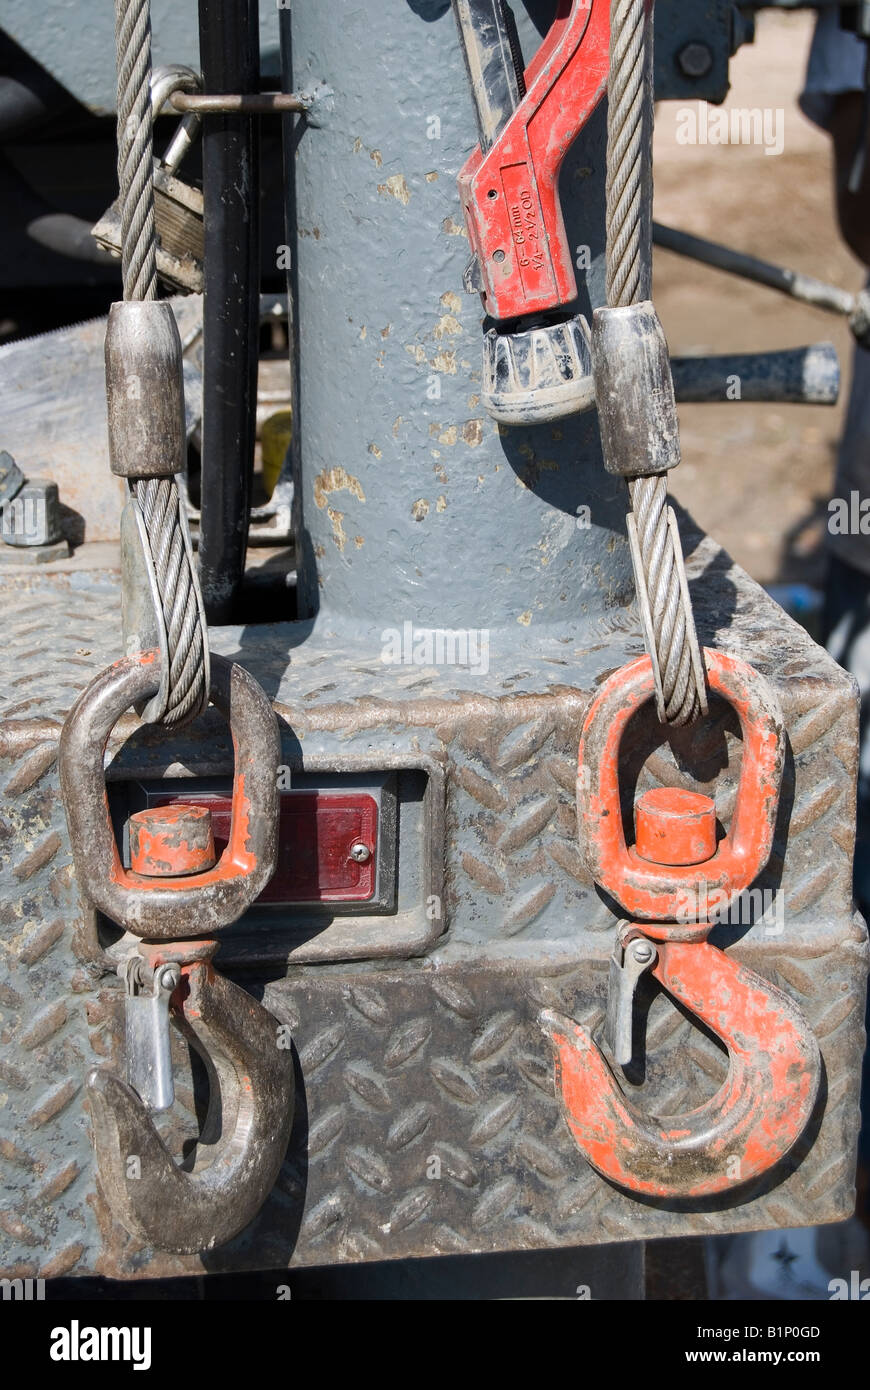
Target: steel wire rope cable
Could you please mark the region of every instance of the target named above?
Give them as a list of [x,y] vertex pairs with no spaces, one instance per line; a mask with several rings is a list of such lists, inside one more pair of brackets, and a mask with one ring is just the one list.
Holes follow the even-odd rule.
[[[151,39],[150,0],[116,0],[116,46],[118,89],[118,171],[121,211],[123,299],[128,300],[153,300],[157,298],[156,237],[153,178],[153,119],[151,101]],[[145,557],[156,579],[166,631],[169,667],[165,706],[156,718],[167,726],[177,726],[198,714],[208,702],[208,641],[198,581],[189,544],[185,544],[186,519],[174,477],[128,479],[130,493],[143,518],[150,554]]]
[[[606,197],[606,294],[609,307],[629,306],[645,298],[643,268],[650,255],[650,245],[644,246],[643,207],[644,186],[650,187],[652,98],[650,82],[652,37],[651,8],[644,0],[612,0],[608,105]],[[696,673],[704,671],[691,608],[680,578],[681,559],[673,552],[679,543],[675,522],[669,522],[667,474],[641,475],[628,480],[629,498],[636,523],[643,576],[635,576],[645,584],[662,687],[666,722],[675,725],[691,724],[703,711],[706,701]]]

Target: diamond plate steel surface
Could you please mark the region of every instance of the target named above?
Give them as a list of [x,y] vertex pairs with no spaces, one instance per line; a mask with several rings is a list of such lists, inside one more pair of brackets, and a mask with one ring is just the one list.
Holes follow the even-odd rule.
[[[556,1108],[550,1048],[535,1022],[539,1006],[553,1006],[589,1023],[602,1015],[613,918],[586,875],[575,840],[574,763],[579,722],[595,682],[640,649],[635,623],[619,609],[604,623],[597,651],[557,637],[505,644],[482,687],[460,671],[384,668],[377,653],[309,640],[289,655],[289,627],[216,632],[214,647],[248,664],[277,701],[289,761],[323,768],[415,749],[445,765],[448,781],[445,900],[448,931],[431,955],[417,960],[308,965],[302,948],[267,986],[253,971],[237,977],[293,1028],[299,1059],[299,1117],[279,1184],[257,1221],[232,1245],[203,1257],[171,1257],[137,1249],[110,1217],[97,1191],[82,1093],[85,1072],[95,1059],[120,1063],[120,991],[94,944],[93,925],[77,901],[54,763],[59,725],[74,694],[121,648],[115,585],[47,578],[4,590],[9,612],[0,667],[3,808],[0,812],[0,1269],[31,1275],[95,1272],[135,1276],[582,1243],[839,1220],[851,1206],[866,959],[864,924],[852,921],[849,888],[856,739],[856,704],[850,680],[706,541],[697,547],[689,575],[706,570],[698,612],[702,640],[754,661],[779,687],[791,740],[776,854],[764,880],[785,895],[780,932],[755,924],[722,944],[797,998],[818,1036],[826,1063],[825,1101],[805,1144],[774,1180],[710,1205],[679,1208],[631,1199],[597,1178],[575,1149]],[[722,1075],[722,1052],[659,995],[647,1015],[645,1097],[656,1110],[676,1112],[712,1093]],[[681,784],[715,789],[724,820],[739,764],[739,744],[724,713],[688,746],[673,739],[651,753],[637,737],[638,785]],[[229,770],[229,749],[219,724],[205,720],[202,733],[177,736],[169,750],[151,736],[135,738],[114,766],[214,773]],[[174,1142],[195,1132],[197,1078],[180,1046],[176,1049],[179,1102]]]
[[3,804],[0,814],[0,1165],[3,1171],[0,1210],[0,1266],[24,1277],[71,1275],[100,1240],[88,1197],[92,1190],[92,1154],[80,1100],[85,1072],[92,1059],[85,1017],[94,980],[76,961],[72,942],[81,922],[56,774],[57,737],[67,708],[91,673],[117,650],[120,630],[116,586],[112,583],[76,591],[66,584],[4,586],[4,635],[0,711]]
[[[276,1189],[257,1221],[233,1246],[202,1258],[207,1269],[314,1264],[558,1246],[794,1225],[842,1219],[849,1213],[857,1118],[853,1069],[861,1064],[863,992],[854,981],[863,953],[862,931],[856,928],[849,943],[807,955],[774,973],[763,951],[740,953],[754,968],[764,968],[800,1002],[822,1046],[828,1077],[828,1098],[810,1136],[770,1177],[714,1201],[677,1204],[635,1200],[601,1180],[581,1159],[568,1133],[554,1096],[552,1062],[536,1021],[538,1007],[556,1007],[590,1023],[603,1016],[606,972],[564,964],[542,976],[528,960],[448,968],[439,960],[406,968],[276,982],[265,989],[265,1003],[292,1027],[298,1044],[300,1114]],[[712,1094],[724,1077],[725,1059],[713,1042],[660,995],[652,1006],[645,1030],[649,1061],[643,1089],[657,1113],[676,1113]],[[139,1253],[117,1227],[114,1234],[121,1272],[132,1272]],[[191,1268],[187,1262],[162,1262],[161,1270]]]

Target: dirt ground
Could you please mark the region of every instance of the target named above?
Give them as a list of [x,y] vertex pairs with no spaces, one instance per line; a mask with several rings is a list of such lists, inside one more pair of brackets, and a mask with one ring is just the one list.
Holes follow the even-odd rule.
[[[845,412],[851,368],[851,335],[844,319],[665,251],[655,250],[654,295],[672,353],[754,351],[832,341],[839,352],[843,380],[837,407],[729,403],[680,407],[683,461],[671,478],[672,492],[760,583],[798,579],[817,586],[822,578],[822,541],[837,445]],[[801,114],[798,103],[815,16],[767,12],[758,16],[756,42],[740,50],[731,63],[731,89],[726,107],[780,107],[784,112],[784,152],[768,156],[760,146],[678,144],[678,113],[687,103],[662,103],[657,110],[655,150],[655,219],[855,291],[861,285],[864,270],[839,237],[833,199],[830,140]]]

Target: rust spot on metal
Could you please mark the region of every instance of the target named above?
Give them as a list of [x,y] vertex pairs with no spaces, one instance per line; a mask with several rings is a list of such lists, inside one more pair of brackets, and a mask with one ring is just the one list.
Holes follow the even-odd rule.
[[343,552],[347,538],[343,528],[344,513],[341,512],[331,507],[327,507],[327,514],[333,527],[333,541],[339,551]]
[[410,202],[411,192],[403,174],[396,174],[388,177],[385,183],[378,185],[378,192],[383,195],[391,196],[405,206]]
[[429,360],[429,365],[436,371],[448,375],[455,375],[457,372],[456,355],[455,351],[442,350]]
[[360,501],[365,502],[366,498],[360,481],[341,467],[337,466],[327,470],[322,470],[314,480],[314,499],[316,504],[321,510],[326,507],[328,496],[338,491],[348,491]]
[[462,326],[458,319],[452,314],[448,313],[443,315],[436,324],[432,331],[432,336],[439,341],[449,336],[460,336],[462,333]]

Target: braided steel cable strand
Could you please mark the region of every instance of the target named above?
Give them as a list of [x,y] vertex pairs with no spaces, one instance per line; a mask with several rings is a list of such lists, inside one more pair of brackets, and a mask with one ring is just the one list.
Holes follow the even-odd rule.
[[150,95],[151,49],[150,5],[147,0],[116,0],[116,46],[118,89],[117,133],[118,153],[118,172],[121,211],[123,299],[141,300],[157,299],[156,240],[153,179],[153,120]]
[[650,153],[645,147],[644,116],[647,18],[645,0],[612,0],[608,100],[606,197],[606,292],[608,305],[615,307],[632,304],[640,300],[643,257],[641,220],[644,164]]
[[178,726],[201,711],[207,701],[206,674],[207,641],[196,580],[181,526],[186,524],[181,511],[182,504],[176,481],[171,478],[132,480],[131,489],[145,521],[163,612],[169,657],[168,703],[160,721],[168,726]]
[[[153,174],[153,117],[151,97],[151,32],[149,0],[116,0],[116,47],[118,86],[118,171],[121,213],[123,295],[125,300],[152,300],[157,298],[156,237]],[[150,553],[148,559],[155,573],[167,636],[170,669],[166,707],[158,717],[165,725],[178,725],[202,710],[207,702],[207,638],[200,594],[189,545],[185,543],[186,518],[183,514],[177,484],[173,478],[129,479],[129,490],[144,519]]]
[[641,561],[644,569],[662,687],[666,722],[679,726],[693,722],[702,711],[694,677],[691,644],[697,640],[691,615],[688,620],[683,604],[679,575],[673,553],[673,542],[668,520],[667,489],[666,474],[629,479],[629,494],[636,521]]
[[[649,77],[651,52],[651,9],[644,0],[611,0],[611,21],[606,193],[606,294],[609,307],[627,306],[645,298],[644,281],[651,246],[644,244],[643,213],[644,188],[651,163],[651,134]],[[701,699],[695,681],[691,646],[697,643],[692,615],[686,613],[668,520],[666,474],[629,478],[628,488],[635,519],[664,698],[665,720],[676,725],[691,723],[701,713]]]

